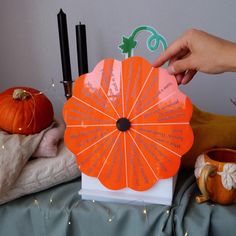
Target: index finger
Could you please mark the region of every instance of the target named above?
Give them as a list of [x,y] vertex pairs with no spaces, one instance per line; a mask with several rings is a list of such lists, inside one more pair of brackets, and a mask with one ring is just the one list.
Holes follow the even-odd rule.
[[162,66],[166,62],[183,50],[184,50],[184,44],[182,38],[179,38],[170,45],[156,60],[153,64],[153,67],[158,67]]

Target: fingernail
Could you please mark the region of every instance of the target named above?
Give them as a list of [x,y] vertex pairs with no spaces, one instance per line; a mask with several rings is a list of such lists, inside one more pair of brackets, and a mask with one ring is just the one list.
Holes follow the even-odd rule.
[[175,74],[175,70],[173,66],[172,65],[167,68],[167,69],[170,75],[171,74]]

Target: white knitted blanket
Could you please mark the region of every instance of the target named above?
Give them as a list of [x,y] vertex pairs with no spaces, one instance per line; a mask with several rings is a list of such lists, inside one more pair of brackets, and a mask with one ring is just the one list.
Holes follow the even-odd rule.
[[58,150],[57,157],[38,158],[31,160],[30,157],[34,153],[47,130],[45,130],[40,133],[33,135],[26,135],[9,134],[0,130],[0,204],[1,204],[27,194],[37,192],[50,187],[70,180],[80,175],[80,173],[76,165],[75,159],[72,153],[67,149],[61,140]]

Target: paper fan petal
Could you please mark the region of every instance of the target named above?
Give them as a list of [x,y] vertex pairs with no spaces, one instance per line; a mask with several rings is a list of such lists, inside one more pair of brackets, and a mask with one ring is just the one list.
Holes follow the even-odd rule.
[[191,128],[188,124],[168,124],[152,125],[148,123],[144,123],[141,125],[132,125],[132,131],[137,133],[142,137],[145,142],[150,142],[157,143],[157,145],[162,146],[171,152],[175,153],[181,156],[188,151],[192,144],[193,140],[193,134]]
[[113,59],[107,59],[100,62],[91,73],[86,74],[80,77],[76,81],[73,90],[73,96],[78,98],[80,101],[85,102],[93,107],[103,111],[104,112],[115,118],[120,117],[122,113],[121,104],[121,93],[120,84],[121,62]]
[[131,132],[129,131],[127,136],[126,134],[127,150],[127,169],[128,183],[128,187],[137,191],[144,191],[152,187],[159,179],[159,178],[156,174],[154,169],[155,167],[151,165],[146,156],[143,150],[140,146],[135,140]]
[[149,80],[151,75],[154,76],[152,71],[156,71],[153,73],[157,74],[158,72],[144,59],[140,57],[132,57],[122,61],[122,78],[124,82],[123,84],[124,90],[124,103],[125,117],[128,117],[131,112],[134,108],[136,103],[138,102],[138,97],[140,93],[140,96],[145,86],[145,83]]
[[133,118],[131,118],[132,123],[185,123],[189,123],[192,113],[192,106],[190,101],[188,97],[182,93],[178,91],[174,92],[176,93],[172,93],[166,96],[166,97],[151,105],[147,108],[143,108],[142,112],[137,112]]
[[76,160],[79,167],[82,172],[90,176],[97,177],[98,177],[99,174],[104,163],[105,162],[108,155],[115,142],[118,135],[118,131],[114,131],[116,132],[111,132],[109,136],[104,136],[99,142],[95,142],[91,145],[84,147],[76,156]]
[[111,116],[107,113],[101,109],[100,109],[87,105],[74,97],[72,97],[64,106],[63,114],[65,122],[67,123],[67,127],[69,127],[75,125],[85,125],[83,126],[90,125],[94,125],[98,124],[99,125],[104,124],[113,125],[115,128],[115,123],[116,119],[112,119],[115,118]]
[[97,176],[101,183],[106,187],[110,189],[115,190],[121,189],[127,187],[126,162],[124,152],[124,139],[123,134],[119,133],[118,139],[113,142],[114,147],[113,145],[110,150],[110,151],[106,157],[102,167],[98,176]]
[[160,179],[170,178],[176,174],[179,168],[180,164],[181,156],[175,153],[170,151],[154,142],[150,141],[145,141],[142,136],[138,134],[132,130],[132,131],[129,132],[132,136],[134,138],[135,142],[139,147],[142,151],[144,156],[145,156],[147,161],[152,168],[157,178]]
[[100,140],[101,140],[107,136],[109,137],[109,135],[117,131],[115,127],[105,127],[101,126],[99,127],[85,127],[87,128],[79,127],[67,127],[64,136],[65,142],[68,148],[76,155],[88,147],[94,144]]
[[148,189],[152,187],[156,182],[157,178],[145,158],[140,151],[139,147],[136,146],[132,139],[130,135],[125,133],[121,134],[119,139],[108,157],[98,178],[107,188],[115,190],[127,187],[134,190],[139,191],[143,191]]

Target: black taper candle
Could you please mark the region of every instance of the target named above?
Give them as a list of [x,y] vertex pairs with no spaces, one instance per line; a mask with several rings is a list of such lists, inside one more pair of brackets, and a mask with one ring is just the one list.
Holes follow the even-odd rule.
[[76,25],[76,35],[77,51],[78,67],[78,71],[79,75],[81,75],[87,73],[88,73],[88,61],[87,50],[86,33],[86,26],[80,22],[80,24],[78,25]]
[[72,81],[71,68],[70,60],[69,45],[68,36],[67,23],[66,14],[60,8],[60,11],[57,16],[58,22],[59,37],[61,54],[62,69],[63,75],[63,80],[66,81]]

